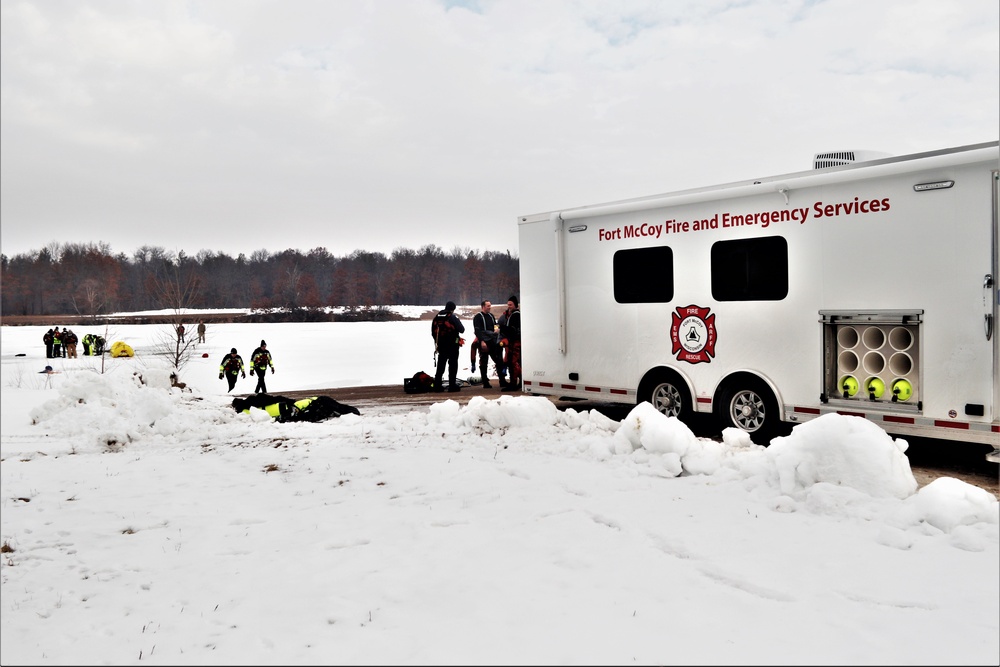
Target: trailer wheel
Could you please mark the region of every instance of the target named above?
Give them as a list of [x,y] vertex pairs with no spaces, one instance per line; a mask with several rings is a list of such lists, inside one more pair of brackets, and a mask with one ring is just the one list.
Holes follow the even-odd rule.
[[748,433],[756,444],[765,446],[778,434],[779,424],[779,414],[776,400],[770,390],[761,382],[754,380],[746,380],[741,384],[734,385],[725,392],[720,406],[721,410],[720,419],[722,428],[735,427]]
[[688,415],[690,406],[685,398],[686,392],[683,387],[674,378],[664,375],[660,375],[647,384],[648,391],[640,393],[641,400],[647,401],[658,411],[668,417],[675,417],[684,421]]

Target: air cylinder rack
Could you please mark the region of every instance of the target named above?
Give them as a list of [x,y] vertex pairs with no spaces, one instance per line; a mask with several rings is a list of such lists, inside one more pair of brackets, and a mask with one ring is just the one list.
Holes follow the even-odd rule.
[[922,311],[890,311],[871,312],[822,311],[820,315],[823,328],[823,386],[821,398],[825,403],[853,403],[882,404],[895,410],[920,411],[920,327]]

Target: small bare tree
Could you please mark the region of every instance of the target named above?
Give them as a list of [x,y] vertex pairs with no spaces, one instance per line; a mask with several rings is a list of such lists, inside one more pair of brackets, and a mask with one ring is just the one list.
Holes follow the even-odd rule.
[[179,336],[176,325],[170,325],[170,328],[164,329],[158,332],[155,337],[156,341],[153,347],[153,354],[164,356],[172,368],[178,371],[193,357],[196,345],[192,337],[185,336],[183,340]]
[[103,310],[106,304],[105,302],[106,294],[99,281],[93,278],[86,278],[80,284],[79,288],[72,298],[77,311],[87,316],[92,320],[97,320],[97,314]]
[[[105,324],[103,340],[105,341],[99,345],[101,352],[101,357],[100,372],[103,376],[105,372],[105,362],[110,351],[109,349],[111,342],[112,330],[111,332],[109,323],[106,320]],[[93,353],[93,347],[92,349],[92,355]]]
[[154,296],[155,302],[174,311],[174,319],[169,325],[169,330],[160,336],[153,352],[166,356],[171,366],[178,371],[191,359],[196,344],[194,336],[189,336],[180,328],[183,324],[183,315],[195,302],[201,287],[201,281],[193,271],[183,271],[183,256],[176,262],[166,259],[158,270],[151,274],[147,287]]

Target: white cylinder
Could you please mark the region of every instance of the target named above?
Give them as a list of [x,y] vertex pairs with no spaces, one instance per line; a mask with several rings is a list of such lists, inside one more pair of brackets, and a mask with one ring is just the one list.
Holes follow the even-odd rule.
[[913,345],[913,336],[911,332],[904,327],[894,327],[889,334],[889,343],[894,350],[901,351],[906,351]]
[[864,332],[862,336],[862,340],[865,346],[871,350],[876,350],[882,347],[885,341],[885,335],[882,329],[877,326],[869,326]]
[[890,371],[895,375],[900,376],[904,376],[909,374],[913,367],[913,362],[911,356],[904,352],[897,352],[890,357],[889,364]]
[[858,369],[859,361],[857,354],[850,350],[845,350],[838,356],[838,365],[840,372],[849,374],[854,372]]
[[859,336],[856,329],[850,326],[846,326],[840,328],[837,334],[838,343],[842,349],[850,349],[856,346],[859,340]]
[[881,353],[874,351],[870,351],[863,357],[863,364],[866,371],[872,375],[876,375],[882,372],[885,367],[885,358]]

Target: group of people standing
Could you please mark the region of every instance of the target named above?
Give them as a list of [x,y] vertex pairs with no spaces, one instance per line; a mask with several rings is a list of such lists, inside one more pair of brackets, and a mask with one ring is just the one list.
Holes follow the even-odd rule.
[[77,358],[77,345],[79,340],[76,334],[72,331],[64,327],[60,330],[58,326],[47,331],[43,336],[43,342],[46,347],[46,358]]
[[[488,300],[481,301],[481,310],[473,318],[473,329],[475,336],[470,351],[473,369],[478,355],[481,380],[483,388],[492,388],[487,371],[490,359],[494,362],[501,391],[517,391],[521,389],[521,325],[518,297],[512,294],[507,301],[507,307],[498,320],[492,313],[492,303]],[[444,309],[437,314],[432,321],[432,335],[435,341],[437,356],[433,390],[439,392],[444,390],[443,379],[446,368],[448,373],[448,392],[460,391],[457,379],[460,348],[464,342],[465,326],[455,314],[456,304],[449,300]]]
[[[266,380],[266,373],[269,367],[272,374],[274,373],[274,366],[272,357],[265,340],[261,340],[259,345],[251,354],[251,361],[250,374],[257,376],[257,384],[253,393],[267,393]],[[239,377],[246,378],[246,374],[243,359],[238,353],[237,348],[233,347],[230,352],[223,357],[219,370],[219,379],[225,378],[228,383],[228,392],[233,390]]]

